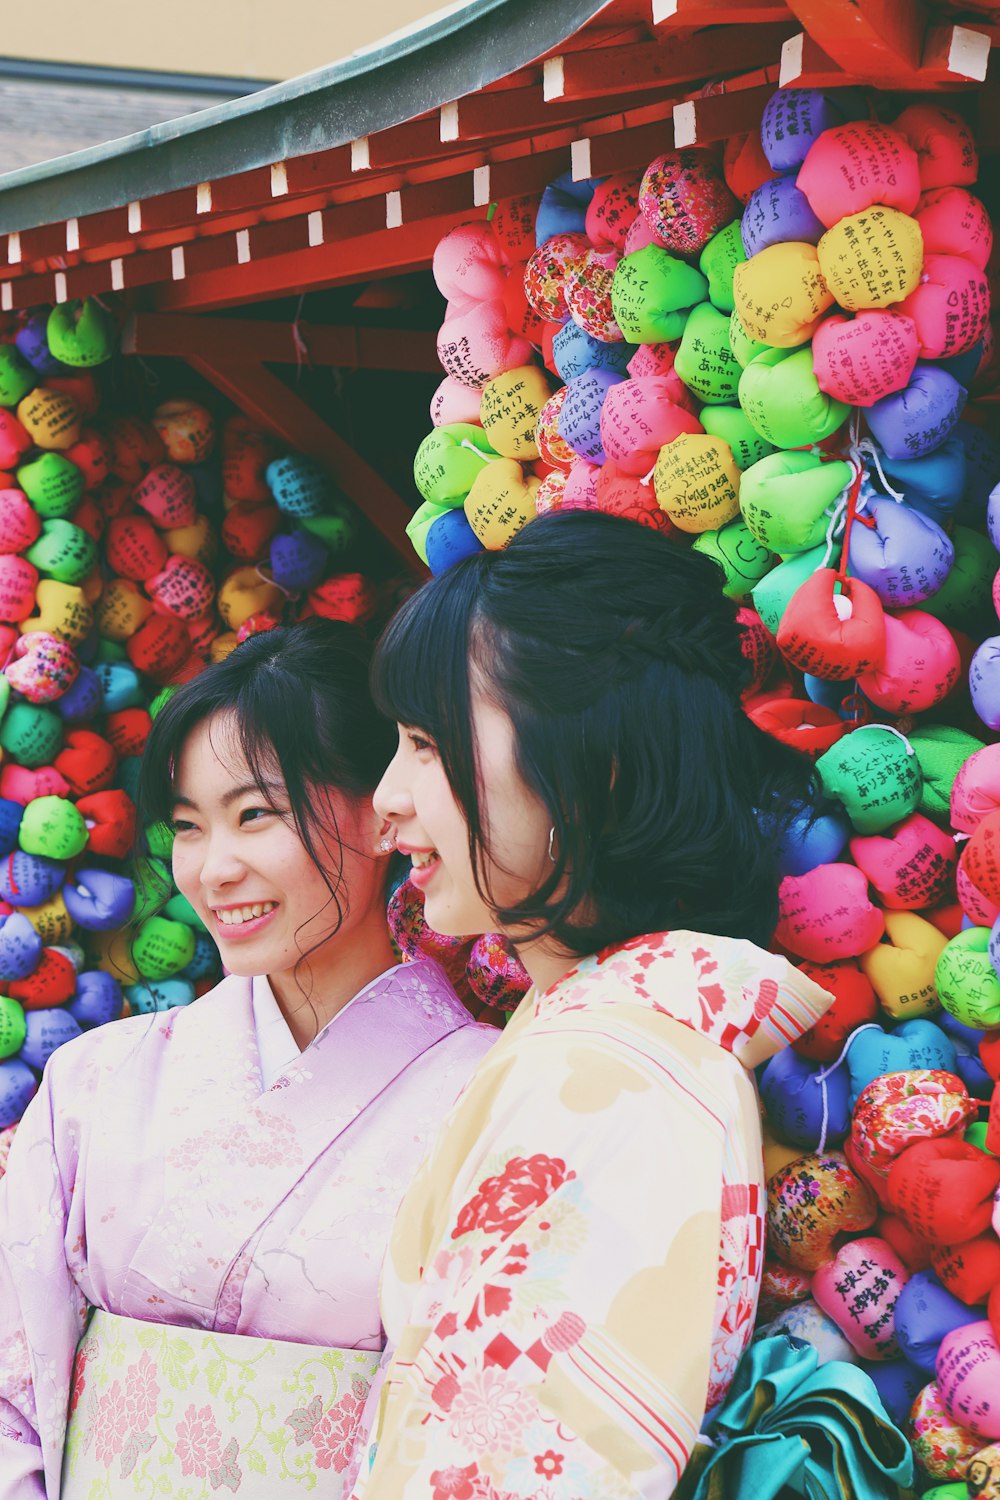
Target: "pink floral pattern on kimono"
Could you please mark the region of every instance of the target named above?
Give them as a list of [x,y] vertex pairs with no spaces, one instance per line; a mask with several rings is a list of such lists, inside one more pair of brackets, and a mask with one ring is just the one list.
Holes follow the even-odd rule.
[[[90,1423],[88,1457],[117,1484],[142,1465],[153,1441],[152,1415],[166,1378],[151,1352],[107,1373],[101,1389],[91,1387],[97,1350],[86,1346],[74,1377],[74,1357],[90,1309],[148,1323],[375,1354],[384,1347],[377,1286],[395,1210],[444,1113],[498,1033],[473,1023],[436,963],[421,961],[396,967],[367,986],[285,1070],[270,1089],[263,1088],[250,981],[231,977],[189,1008],[129,1019],[88,1033],[55,1053],[17,1134],[0,1189],[0,1495],[59,1500],[67,1413],[85,1403]],[[239,1455],[204,1399],[183,1401],[172,1390],[169,1426],[181,1468],[217,1489],[239,1486]],[[350,1428],[357,1393],[341,1410],[324,1416],[316,1462],[334,1472],[358,1434]]]

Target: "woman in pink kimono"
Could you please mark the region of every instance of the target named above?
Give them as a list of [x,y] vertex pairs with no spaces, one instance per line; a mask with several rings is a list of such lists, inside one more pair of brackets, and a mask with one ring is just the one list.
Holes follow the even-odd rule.
[[376,660],[376,700],[399,721],[399,749],[374,798],[412,862],[430,928],[451,935],[500,929],[513,939],[535,985],[454,1106],[400,1208],[382,1280],[383,1321],[393,1350],[355,1494],[370,1500],[661,1500],[674,1492],[708,1408],[722,1399],[751,1333],[763,1260],[765,1196],[758,1107],[751,1070],[814,1023],[832,999],[781,957],[764,951],[777,913],[776,835],[808,796],[808,764],[758,733],[741,710],[744,667],[734,608],[711,561],[629,521],[574,511],[533,521],[504,552],[485,552],[456,565],[413,597],[390,626]]
[[364,1402],[383,1346],[376,1286],[394,1213],[437,1123],[497,1033],[475,1025],[433,962],[397,965],[385,923],[390,842],[371,808],[371,792],[391,752],[391,732],[368,697],[366,648],[346,626],[319,621],[254,637],[174,695],[155,721],[143,762],[144,822],[172,823],[174,877],[217,943],[229,976],[194,1005],[101,1027],[55,1053],[20,1127],[0,1191],[0,1500],[182,1494],[190,1500],[225,1490],[263,1500],[322,1484],[335,1497],[350,1480]]

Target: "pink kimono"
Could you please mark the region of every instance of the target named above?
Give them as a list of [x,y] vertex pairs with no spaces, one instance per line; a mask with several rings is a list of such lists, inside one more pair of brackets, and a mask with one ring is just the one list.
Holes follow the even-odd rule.
[[74,1354],[90,1307],[147,1322],[377,1352],[384,1344],[378,1306],[378,1279],[395,1212],[434,1131],[497,1033],[472,1021],[436,963],[423,961],[391,969],[362,991],[265,1092],[252,1013],[252,981],[232,976],[190,1008],[134,1018],[93,1031],[55,1053],[21,1125],[0,1190],[0,1494],[5,1500],[58,1495]]

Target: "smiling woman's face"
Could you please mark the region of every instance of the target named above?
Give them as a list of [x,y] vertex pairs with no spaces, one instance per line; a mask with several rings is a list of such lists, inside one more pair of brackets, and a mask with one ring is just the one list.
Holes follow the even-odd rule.
[[[411,881],[425,894],[425,920],[433,930],[444,935],[467,936],[499,930],[496,915],[477,890],[470,857],[467,819],[452,790],[435,746],[418,730],[399,725],[399,747],[373,797],[377,813],[395,827],[398,848],[412,859]],[[478,692],[473,698],[473,729],[478,761],[482,821],[491,854],[481,873],[481,883],[500,907],[512,907],[538,887],[547,872],[549,820],[543,804],[526,786],[516,766],[514,732],[509,716]]]
[[[381,875],[378,862],[372,855],[374,815],[367,804],[332,791],[326,794],[340,836],[312,834],[327,876],[314,863],[294,826],[287,792],[277,767],[267,781],[267,798],[263,797],[242,755],[235,723],[224,713],[196,725],[184,744],[175,776],[173,877],[216,941],[227,970],[240,975],[289,975],[306,952],[314,971],[328,958],[335,934],[338,945],[381,898]],[[335,889],[344,914],[342,923],[329,886]]]

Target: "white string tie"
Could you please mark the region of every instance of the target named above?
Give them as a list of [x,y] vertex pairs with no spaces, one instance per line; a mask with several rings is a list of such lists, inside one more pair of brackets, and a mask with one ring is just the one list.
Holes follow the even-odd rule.
[[843,1064],[854,1041],[862,1032],[872,1029],[883,1029],[873,1022],[863,1024],[854,1030],[847,1039],[837,1060],[812,1078],[812,1082],[821,1088],[822,1096],[822,1120],[821,1131],[817,1149],[818,1154],[825,1152],[829,1121],[829,1100],[826,1079]]

